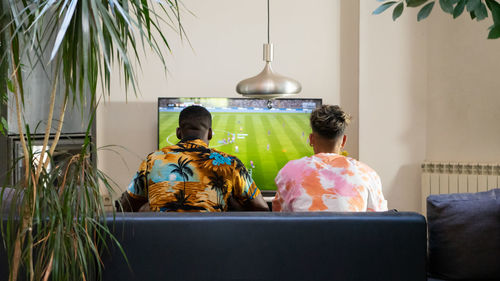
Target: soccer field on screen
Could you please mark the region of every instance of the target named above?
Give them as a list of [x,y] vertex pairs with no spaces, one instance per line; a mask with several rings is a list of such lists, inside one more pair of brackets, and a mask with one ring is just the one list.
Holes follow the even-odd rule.
[[[274,180],[279,170],[290,160],[312,155],[313,151],[308,142],[308,137],[310,133],[309,114],[301,113],[245,113],[223,112],[212,112],[213,120],[212,126],[214,134],[209,146],[238,157],[252,173],[253,178],[259,188],[265,190],[276,190]],[[176,137],[175,131],[178,126],[178,120],[179,112],[159,112],[159,148],[177,143],[179,141]]]

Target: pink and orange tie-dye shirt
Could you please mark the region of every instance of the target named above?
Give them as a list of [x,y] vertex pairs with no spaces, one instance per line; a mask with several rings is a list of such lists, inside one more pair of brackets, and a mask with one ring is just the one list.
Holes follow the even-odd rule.
[[306,157],[288,162],[280,171],[275,179],[278,189],[273,202],[273,211],[293,212],[298,211],[331,211],[350,212],[373,211],[387,211],[387,202],[384,198],[380,178],[376,172],[365,164],[351,158],[331,153],[320,153],[310,157]]

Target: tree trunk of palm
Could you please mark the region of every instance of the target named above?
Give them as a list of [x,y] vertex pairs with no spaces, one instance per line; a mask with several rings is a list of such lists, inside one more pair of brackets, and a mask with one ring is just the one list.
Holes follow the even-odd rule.
[[[29,179],[31,176],[33,187],[33,200],[31,205],[22,206],[21,212],[22,214],[22,227],[19,229],[14,246],[13,264],[9,279],[11,281],[17,281],[21,259],[22,246],[27,234],[29,241],[29,260],[28,265],[30,273],[30,280],[34,279],[33,264],[33,248],[32,223],[35,205],[34,205],[41,173],[45,171],[58,143],[62,130],[67,102],[67,94],[66,92],[59,117],[59,123],[53,140],[48,153],[48,157],[44,157],[47,149],[51,131],[57,90],[58,81],[59,65],[55,66],[54,76],[52,81],[51,94],[47,122],[42,149],[40,153],[39,160],[35,173],[32,172],[34,167],[30,167],[30,156],[25,139],[26,137],[23,130],[21,113],[22,111],[19,99],[20,96],[18,83],[17,68],[14,59],[12,59],[14,71],[15,83],[14,92],[17,115],[17,122],[21,143],[23,148],[23,152],[25,167],[24,187],[27,188]],[[49,266],[45,273],[45,278],[49,278],[53,266]]]

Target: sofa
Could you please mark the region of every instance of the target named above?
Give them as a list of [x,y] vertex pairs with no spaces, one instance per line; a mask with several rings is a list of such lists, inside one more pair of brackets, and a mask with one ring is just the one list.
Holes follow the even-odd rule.
[[235,212],[227,213],[123,213],[108,221],[126,253],[129,266],[117,247],[112,247],[103,256],[104,265],[103,280],[190,280],[240,280],[370,280],[399,281],[426,280],[426,222],[424,217],[415,213],[388,212],[384,213],[252,213]]
[[429,263],[428,274],[434,280],[500,280],[500,189],[494,189],[486,192],[432,195],[427,198],[428,240],[428,259]]
[[[125,261],[119,249],[114,245],[103,253],[104,270],[102,274],[103,280],[365,280],[500,280],[500,188],[486,192],[463,194],[433,195],[428,198],[428,229],[424,217],[415,213],[394,212],[376,213],[249,213],[238,212],[224,213],[117,213],[115,219],[109,215],[107,222],[126,253],[129,263]],[[4,249],[0,246],[0,280],[6,280],[8,275],[7,260]]]

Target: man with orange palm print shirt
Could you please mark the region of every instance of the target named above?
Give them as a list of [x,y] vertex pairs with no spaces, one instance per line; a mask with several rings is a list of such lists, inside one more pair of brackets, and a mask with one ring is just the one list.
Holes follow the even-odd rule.
[[381,180],[377,173],[365,164],[351,158],[339,154],[346,142],[344,131],[350,120],[350,116],[337,106],[324,105],[312,112],[310,120],[312,131],[309,137],[309,142],[315,151],[313,156],[290,161],[279,172],[275,180],[278,190],[273,201],[273,211],[340,211],[350,212],[373,211],[387,211],[387,203],[382,193]]
[[[140,167],[120,201],[117,208],[126,211],[146,210],[168,212],[220,212],[229,210],[229,206],[242,210],[257,211],[268,211],[268,207],[248,171],[240,160],[236,157],[208,147],[209,142],[212,137],[212,120],[210,112],[201,106],[190,106],[183,109],[179,116],[179,125],[176,134],[181,141],[175,145],[168,146],[150,154]],[[146,204],[147,208],[142,206]]]

